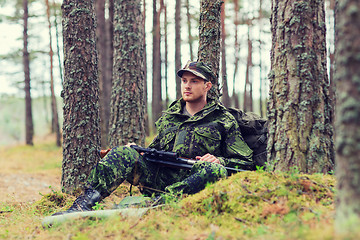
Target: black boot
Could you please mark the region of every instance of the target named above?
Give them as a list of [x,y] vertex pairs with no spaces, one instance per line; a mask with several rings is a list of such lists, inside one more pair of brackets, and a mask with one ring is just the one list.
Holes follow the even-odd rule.
[[96,202],[99,202],[102,198],[101,199],[101,194],[97,191],[90,187],[86,189],[84,193],[79,196],[74,202],[72,206],[66,211],[56,213],[51,216],[53,216],[76,212],[90,211],[94,210],[91,208],[96,205]]

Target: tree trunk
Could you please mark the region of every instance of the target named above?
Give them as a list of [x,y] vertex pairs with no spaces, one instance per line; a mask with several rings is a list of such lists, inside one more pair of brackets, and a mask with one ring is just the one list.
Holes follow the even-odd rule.
[[161,116],[162,108],[162,100],[161,67],[160,40],[161,36],[160,35],[160,10],[157,10],[157,0],[153,0],[153,75],[152,84],[153,82],[152,89],[152,124]]
[[238,94],[236,92],[236,77],[238,70],[239,61],[239,57],[240,47],[238,38],[238,34],[239,16],[238,18],[239,5],[238,0],[234,0],[234,8],[235,20],[234,18],[235,31],[234,38],[235,38],[234,42],[235,56],[234,66],[233,85],[233,90],[232,99],[233,105],[235,108],[239,108],[240,107],[239,104]]
[[161,0],[161,8],[164,12],[164,43],[165,47],[164,58],[164,73],[165,91],[165,107],[166,109],[169,105],[169,101],[168,84],[168,32],[167,28],[168,24],[167,17],[167,7],[163,0]]
[[99,160],[100,140],[99,97],[98,67],[97,64],[98,60],[96,46],[96,32],[95,34],[96,19],[94,9],[94,0],[87,1],[83,0],[64,0],[62,5],[63,17],[64,64],[65,71],[63,96],[64,100],[63,152],[62,179],[61,181],[64,192],[71,193],[83,186],[92,168]]
[[107,39],[108,36],[105,15],[105,0],[95,0],[95,5],[97,21],[96,33],[97,37],[97,47],[99,55],[99,65],[98,63],[99,71],[99,75],[100,97],[100,105],[101,127],[101,144],[102,148],[106,148],[108,145],[108,141],[107,143],[109,128],[109,124],[110,106],[109,108],[110,101],[111,89],[108,88],[107,85],[111,84],[111,80],[107,74],[106,67],[107,69],[107,58],[113,55],[107,55],[108,52]]
[[106,62],[105,69],[105,73],[104,80],[102,84],[103,97],[102,102],[103,100],[103,112],[104,118],[107,122],[107,126],[104,126],[104,130],[107,134],[107,140],[103,139],[103,146],[105,143],[109,144],[109,132],[110,124],[109,126],[110,114],[110,105],[112,88],[113,68],[114,58],[113,60],[114,54],[114,49],[113,45],[114,33],[113,35],[114,29],[113,23],[114,21],[114,0],[108,0],[109,7],[108,8],[109,16],[105,23],[106,25],[106,47],[105,49],[106,53],[104,57]]
[[226,18],[225,11],[225,0],[221,7],[221,61],[222,85],[223,85],[222,92],[222,102],[226,107],[230,107],[230,99],[228,89],[227,79],[226,64],[226,46],[225,41],[226,37],[225,24],[225,16]]
[[360,222],[360,141],[360,60],[360,38],[359,40],[360,30],[359,26],[360,18],[360,2],[356,0],[346,0],[338,2],[338,10],[336,18],[336,28],[337,38],[335,47],[336,51],[336,65],[335,78],[337,94],[336,115],[336,144],[337,152],[336,156],[337,164],[336,172],[337,182],[337,201],[335,225],[336,232],[341,236],[345,234],[358,234],[358,229]]
[[262,25],[263,18],[262,9],[262,0],[259,0],[259,40],[258,38],[259,44],[259,76],[260,74],[259,81],[260,82],[259,89],[259,102],[260,116],[263,117],[264,117],[263,95],[263,86],[264,82],[262,76],[262,40],[261,38],[263,34]]
[[321,172],[326,173],[334,168],[334,155],[332,121],[331,115],[332,109],[329,98],[329,85],[326,66],[326,54],[324,1],[308,1],[292,0],[284,2],[273,0],[271,22],[272,40],[270,82],[269,108],[268,115],[269,123],[268,158],[270,163],[268,169],[272,170],[285,171],[295,167],[301,172],[310,173]]
[[181,96],[181,85],[180,78],[178,77],[176,72],[180,69],[181,69],[181,23],[181,9],[182,3],[181,5],[181,0],[176,0],[175,11],[175,67],[176,71],[175,70],[176,88],[176,97],[178,100]]
[[23,2],[23,11],[24,9],[23,18],[23,66],[24,70],[25,88],[24,86],[25,94],[25,134],[26,132],[25,140],[27,145],[33,145],[33,137],[34,133],[32,113],[32,102],[31,95],[30,72],[30,64],[28,48],[28,33],[27,35],[28,27],[28,2],[29,1],[25,0]]
[[110,138],[110,146],[112,147],[126,144],[132,142],[144,146],[145,142],[144,113],[145,115],[144,90],[144,55],[145,51],[143,43],[144,30],[142,25],[143,17],[141,10],[141,0],[115,0],[114,37],[114,53],[113,86],[111,99]]
[[57,19],[58,21],[58,16],[57,11],[61,9],[60,8],[56,3],[55,0],[53,1],[54,17],[54,22],[56,34],[56,46],[57,56],[59,68],[60,77],[61,83],[61,87],[63,84],[63,72],[62,63],[60,55],[60,51],[59,40],[60,39],[58,25]]
[[210,65],[213,72],[216,78],[211,80],[213,86],[209,92],[209,97],[219,99],[220,95],[219,82],[218,83],[220,54],[221,24],[220,16],[221,12],[221,4],[224,3],[220,0],[200,0],[200,18],[199,35],[199,39],[198,60]]
[[247,37],[248,37],[247,41],[248,45],[248,52],[246,68],[245,80],[244,97],[244,111],[248,111],[252,112],[253,110],[253,106],[252,87],[252,78],[251,74],[252,70],[252,42],[250,38],[250,32],[251,24],[253,23],[248,23],[248,32]]
[[52,47],[52,38],[51,29],[50,12],[50,8],[49,1],[45,0],[46,6],[47,8],[46,13],[47,11],[47,16],[49,32],[49,46],[50,66],[50,81],[51,99],[52,119],[53,128],[56,136],[56,144],[59,148],[61,145],[61,140],[59,122],[57,106],[57,103],[55,95],[54,87],[53,66],[53,55],[54,55]]
[[148,110],[148,96],[147,77],[147,60],[146,41],[146,31],[145,27],[146,17],[146,0],[143,0],[143,23],[142,21],[144,36],[143,36],[144,58],[144,93],[145,113],[145,117],[144,115],[145,123],[144,121],[145,127],[145,132],[146,136],[149,136],[150,134],[149,113]]
[[186,0],[186,12],[187,18],[188,36],[189,49],[190,55],[190,60],[193,61],[194,61],[193,46],[193,42],[194,40],[191,31],[191,17],[192,19],[190,12],[190,5],[189,0]]

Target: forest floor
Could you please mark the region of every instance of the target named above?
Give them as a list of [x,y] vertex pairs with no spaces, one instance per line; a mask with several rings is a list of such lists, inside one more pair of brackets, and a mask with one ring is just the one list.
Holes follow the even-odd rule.
[[[318,239],[357,239],[358,231],[345,237],[334,237],[335,191],[336,180],[334,176],[321,174],[307,175],[294,172],[276,174],[263,171],[247,172],[235,174],[228,178],[211,185],[197,194],[169,200],[162,207],[148,211],[142,218],[132,217],[127,217],[119,215],[104,219],[94,218],[86,218],[65,222],[61,225],[50,228],[43,227],[42,220],[55,212],[64,211],[72,204],[74,197],[60,192],[62,150],[49,140],[37,143],[33,146],[23,146],[0,147],[0,239],[163,239],[268,239]],[[112,195],[99,205],[99,209],[110,209],[114,203],[119,203],[129,192],[129,184],[122,184]],[[138,189],[134,188],[134,194],[139,194]]]
[[[42,195],[50,193],[54,189],[60,189],[61,173],[61,150],[55,146],[42,143],[49,139],[41,139],[41,145],[32,147],[30,146],[22,146],[0,147],[0,202],[7,202],[18,203],[23,202],[32,203],[42,198]],[[34,154],[33,147],[38,154]]]
[[18,172],[16,173],[8,173],[9,169],[5,166],[1,166],[0,173],[0,199],[4,202],[11,202],[15,203],[26,202],[34,202],[41,199],[41,194],[47,194],[51,192],[51,188],[48,186],[59,186],[61,177],[60,175],[39,174]]

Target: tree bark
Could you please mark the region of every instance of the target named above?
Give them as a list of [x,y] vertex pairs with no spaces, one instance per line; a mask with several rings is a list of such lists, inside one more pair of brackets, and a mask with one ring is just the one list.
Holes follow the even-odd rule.
[[64,100],[63,152],[62,178],[61,182],[64,191],[68,193],[72,193],[83,186],[91,169],[99,161],[100,139],[99,98],[98,65],[97,67],[98,60],[96,46],[96,35],[95,31],[96,21],[94,6],[94,0],[64,0],[62,5],[63,19],[64,65],[65,70],[64,81],[64,89],[62,93]]
[[336,113],[336,144],[337,152],[336,156],[337,164],[336,173],[337,183],[337,200],[335,226],[336,233],[342,236],[345,234],[358,234],[358,227],[360,223],[360,142],[360,60],[360,41],[359,37],[360,33],[360,28],[358,23],[360,22],[360,3],[356,0],[344,0],[338,2],[338,6],[336,18],[336,32],[337,38],[335,47],[336,51],[336,55],[335,59],[336,65],[335,78],[337,94]]
[[211,68],[215,76],[215,79],[212,79],[213,86],[209,92],[209,97],[219,99],[220,95],[219,82],[218,83],[219,72],[220,50],[221,28],[221,22],[220,17],[222,0],[200,0],[200,15],[199,38],[198,61],[201,61],[211,66]]
[[272,0],[272,11],[271,22],[272,40],[270,82],[269,108],[268,112],[269,126],[268,153],[269,164],[268,170],[286,171],[295,167],[301,172],[310,173],[320,172],[326,173],[332,170],[334,166],[334,154],[332,120],[332,108],[329,96],[329,83],[327,75],[326,58],[324,0],[318,1],[309,1],[291,0],[284,2]]
[[142,25],[143,17],[141,10],[141,0],[115,0],[114,35],[114,53],[113,86],[111,99],[110,138],[110,146],[112,147],[126,144],[132,142],[143,146],[145,143],[145,136],[144,117],[145,113],[144,92],[144,71],[145,67],[144,62],[144,55],[145,51],[143,43],[144,30]]
[[32,113],[32,105],[30,75],[30,64],[28,48],[28,16],[29,18],[28,11],[28,2],[29,1],[25,0],[23,2],[23,11],[24,9],[23,18],[23,62],[25,85],[24,89],[25,91],[25,140],[27,145],[33,145],[33,139],[34,131]]

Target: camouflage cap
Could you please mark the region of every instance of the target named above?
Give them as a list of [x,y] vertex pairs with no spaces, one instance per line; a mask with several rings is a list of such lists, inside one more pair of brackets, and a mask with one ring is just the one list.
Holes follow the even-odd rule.
[[205,80],[205,81],[209,81],[212,79],[210,78],[215,78],[215,77],[209,66],[202,62],[192,61],[194,62],[188,61],[184,67],[177,72],[177,75],[181,78],[184,72],[189,72]]

